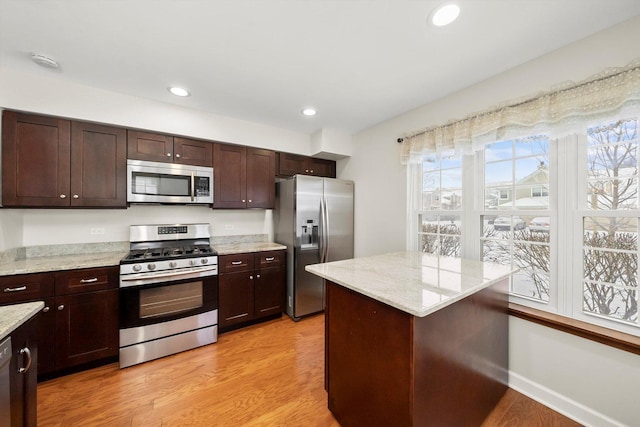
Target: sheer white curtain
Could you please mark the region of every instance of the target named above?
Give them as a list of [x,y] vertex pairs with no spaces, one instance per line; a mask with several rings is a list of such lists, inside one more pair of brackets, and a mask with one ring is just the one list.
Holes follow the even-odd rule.
[[446,124],[415,131],[405,135],[400,156],[402,164],[420,163],[424,155],[453,149],[461,153],[469,153],[481,149],[484,144],[499,140],[515,138],[528,135],[546,133],[553,139],[580,132],[589,123],[597,122],[601,117],[630,114],[637,116],[640,112],[640,57],[625,67],[608,69],[579,83],[567,83],[535,96],[524,99],[515,100]]

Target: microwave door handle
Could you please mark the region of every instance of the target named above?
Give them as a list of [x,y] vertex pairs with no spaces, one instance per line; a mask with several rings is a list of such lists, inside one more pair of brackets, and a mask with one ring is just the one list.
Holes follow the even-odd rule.
[[191,199],[192,203],[194,201],[195,191],[195,177],[194,172],[191,172]]

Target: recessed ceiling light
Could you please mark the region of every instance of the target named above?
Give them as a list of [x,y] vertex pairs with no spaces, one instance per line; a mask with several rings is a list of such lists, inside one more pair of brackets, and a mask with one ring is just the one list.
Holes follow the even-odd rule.
[[455,3],[444,3],[433,10],[430,14],[428,19],[431,24],[437,27],[445,26],[451,23],[456,20],[460,13],[460,7]]
[[34,63],[43,67],[51,69],[58,69],[59,65],[57,61],[50,57],[46,55],[38,53],[32,53],[31,58]]
[[312,108],[306,108],[301,111],[301,113],[305,116],[314,116],[317,114],[317,110],[316,110]]
[[182,88],[178,87],[169,87],[168,90],[173,94],[177,96],[184,97],[186,97],[190,95],[190,93],[186,90]]

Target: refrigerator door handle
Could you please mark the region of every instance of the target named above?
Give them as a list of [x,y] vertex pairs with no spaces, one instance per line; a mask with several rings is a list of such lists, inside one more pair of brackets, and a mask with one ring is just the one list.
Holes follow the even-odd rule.
[[327,207],[326,197],[323,197],[324,209],[324,217],[323,224],[324,228],[323,232],[324,238],[324,262],[328,262],[329,248],[330,250],[329,244],[330,246],[329,237],[330,239],[329,232],[330,228],[328,206]]
[[324,197],[320,199],[319,232],[319,249],[320,263],[324,263],[326,260],[325,251],[326,253],[326,234],[325,211],[326,209]]

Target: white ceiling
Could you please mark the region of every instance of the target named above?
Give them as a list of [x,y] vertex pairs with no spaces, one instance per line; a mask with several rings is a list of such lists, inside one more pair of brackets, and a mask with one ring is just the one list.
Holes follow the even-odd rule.
[[[426,25],[426,17],[441,0],[0,0],[0,66],[28,73],[36,73],[117,92],[165,102],[306,133],[325,127],[355,132],[473,84],[522,63],[640,14],[640,0],[457,0],[463,9],[459,18],[452,26],[437,29]],[[32,51],[49,55],[62,65],[58,71],[47,70],[29,61]],[[165,89],[173,84],[187,87],[193,96],[178,99]],[[315,118],[302,117],[300,110],[308,105],[319,109]]]

